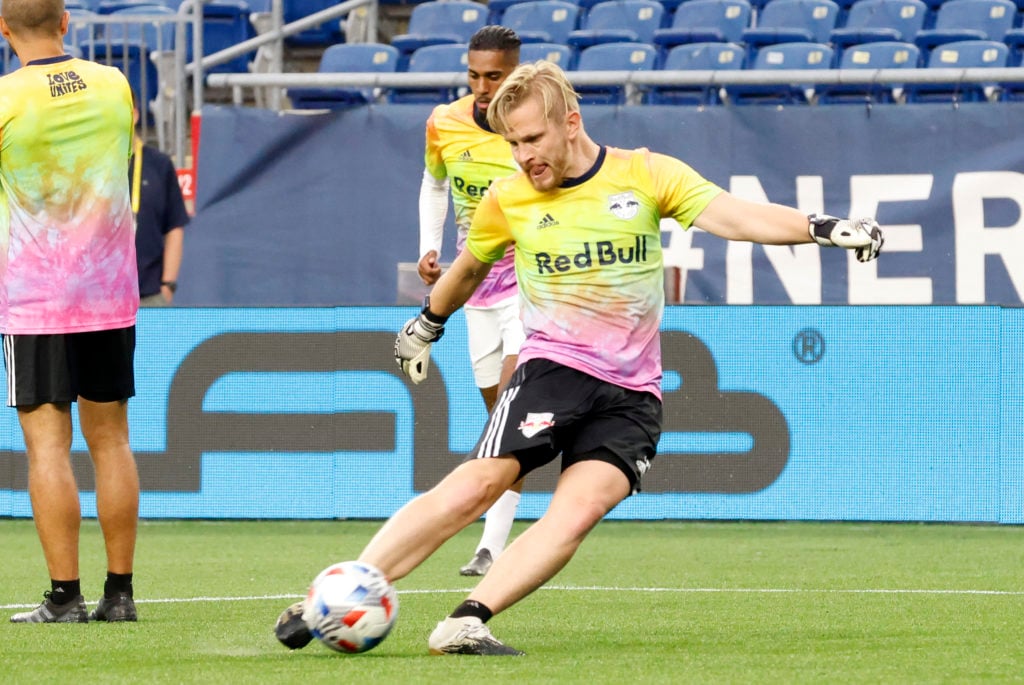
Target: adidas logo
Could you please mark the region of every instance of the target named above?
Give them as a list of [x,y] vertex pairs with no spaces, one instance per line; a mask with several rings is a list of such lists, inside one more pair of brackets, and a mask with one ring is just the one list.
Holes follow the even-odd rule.
[[469,150],[467,149],[459,155],[457,159],[461,162],[469,162],[474,161],[472,157]]
[[550,228],[559,225],[559,222],[553,218],[553,217],[550,213],[546,213],[537,226],[537,229],[541,229]]

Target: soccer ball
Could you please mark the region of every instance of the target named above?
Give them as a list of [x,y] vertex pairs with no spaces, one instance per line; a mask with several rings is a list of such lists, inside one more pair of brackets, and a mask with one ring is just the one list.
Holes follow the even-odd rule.
[[312,582],[305,602],[302,618],[313,635],[329,648],[345,653],[361,653],[374,648],[385,638],[395,623],[398,612],[397,592],[381,571],[370,564],[352,561],[334,564],[323,570]]

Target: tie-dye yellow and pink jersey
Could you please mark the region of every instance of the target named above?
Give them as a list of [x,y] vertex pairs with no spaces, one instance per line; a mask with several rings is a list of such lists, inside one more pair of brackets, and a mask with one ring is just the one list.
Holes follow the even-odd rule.
[[622,387],[661,395],[660,384],[662,372],[659,330],[664,303],[663,267],[659,220],[671,216],[686,229],[721,190],[681,161],[643,149],[631,150],[604,148],[591,171],[549,192],[537,192],[523,172],[495,182],[476,210],[466,248],[481,261],[490,262],[500,258],[510,241],[515,242],[515,265],[519,284],[521,313],[528,338],[519,353],[519,363],[543,357]]
[[128,166],[133,130],[131,96],[126,78],[116,69],[64,56],[31,62],[0,80],[0,332],[12,334],[55,334],[123,328],[134,324],[138,307],[138,293],[133,222],[128,185]]
[[[447,177],[449,181],[458,232],[457,243],[458,252],[462,251],[474,212],[489,185],[496,179],[507,176],[519,170],[512,157],[510,145],[498,134],[481,128],[474,119],[474,97],[469,95],[454,102],[436,107],[427,122],[425,165],[430,174],[439,179]],[[467,303],[469,306],[488,307],[517,294],[512,248],[508,247],[504,257],[498,261]]]

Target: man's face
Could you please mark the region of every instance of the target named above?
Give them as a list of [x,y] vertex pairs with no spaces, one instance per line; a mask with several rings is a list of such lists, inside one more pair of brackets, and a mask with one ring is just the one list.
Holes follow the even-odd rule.
[[507,130],[504,137],[511,145],[515,161],[525,173],[536,190],[543,192],[557,187],[567,178],[571,160],[570,144],[576,128],[574,124],[579,113],[569,113],[562,122],[554,118],[545,118],[543,104],[539,96],[532,96],[523,101],[521,105],[509,112],[506,118]]
[[508,76],[516,67],[518,63],[517,57],[514,52],[509,52],[493,50],[470,50],[468,54],[468,84],[474,96],[477,109],[485,114],[492,98],[500,86]]

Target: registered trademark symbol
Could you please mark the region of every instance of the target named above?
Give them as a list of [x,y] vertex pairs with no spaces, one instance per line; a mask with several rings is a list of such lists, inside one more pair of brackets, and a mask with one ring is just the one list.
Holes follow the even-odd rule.
[[808,364],[818,363],[825,353],[825,344],[824,339],[820,332],[811,328],[805,328],[798,332],[794,338],[792,345],[793,354],[801,363]]

